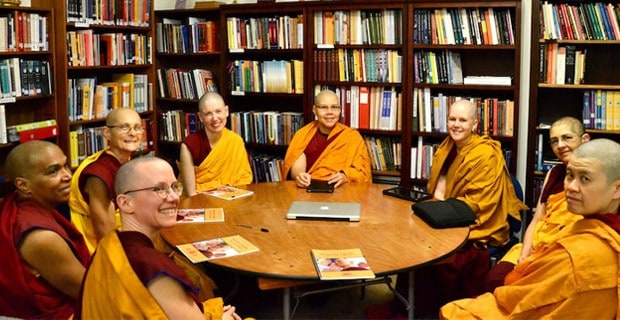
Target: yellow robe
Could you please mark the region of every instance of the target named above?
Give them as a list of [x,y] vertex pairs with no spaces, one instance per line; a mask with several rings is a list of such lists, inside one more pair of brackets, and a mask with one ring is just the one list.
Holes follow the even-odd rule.
[[[157,302],[140,280],[133,270],[126,256],[121,243],[116,232],[110,232],[101,240],[96,253],[93,257],[86,274],[83,285],[81,318],[89,319],[167,319],[166,315]],[[205,319],[221,319],[223,312],[223,299],[215,298],[203,302]]]
[[[507,221],[507,213],[520,220],[519,210],[528,208],[516,196],[502,153],[500,143],[486,136],[480,136],[473,134],[470,141],[458,153],[450,166],[446,176],[446,184],[445,197],[458,199],[465,202],[477,215],[475,224],[471,225],[469,239],[477,242],[488,243],[494,246],[500,246],[508,242],[509,228]],[[434,192],[443,165],[451,149],[456,147],[452,139],[448,136],[438,148],[433,157],[430,177],[427,187],[430,193]]]
[[[357,130],[350,128],[338,122],[327,138],[328,139],[339,133],[338,137],[331,142],[322,153],[315,162],[312,167],[307,169],[307,171],[313,179],[325,180],[336,173],[342,170],[350,182],[371,182],[372,178],[369,157],[365,142]],[[318,122],[314,121],[298,130],[295,134],[289,146],[284,160],[283,171],[283,176],[287,177],[291,168],[295,162],[301,155],[318,130]]]
[[[545,203],[546,213],[537,223],[533,232],[532,245],[533,251],[540,249],[537,248],[545,247],[552,243],[561,230],[572,222],[583,219],[583,216],[574,214],[568,211],[566,200],[564,192],[549,195],[547,202]],[[501,260],[509,262],[516,265],[524,244],[518,243],[511,248]]]
[[253,178],[252,173],[244,143],[241,137],[232,131],[225,128],[222,133],[221,139],[202,162],[199,166],[195,166],[196,188],[197,192],[202,192],[223,185],[243,185],[252,183]]
[[441,319],[540,319],[544,318],[567,319],[617,319],[620,314],[618,295],[620,289],[619,282],[620,234],[598,219],[584,219],[575,222],[563,230],[556,241],[547,248],[535,252],[519,264],[509,276],[513,281],[505,286],[499,287],[492,293],[486,293],[473,299],[465,299],[454,301],[441,308]]
[[[90,216],[89,205],[84,198],[79,187],[79,181],[82,171],[89,165],[94,162],[108,150],[106,149],[98,152],[86,158],[74,173],[72,179],[69,203],[71,214],[71,221],[74,225],[84,236],[85,241],[91,254],[93,253],[97,245],[97,239]],[[120,214],[117,209],[115,212],[115,228],[119,230],[121,225],[120,218]]]

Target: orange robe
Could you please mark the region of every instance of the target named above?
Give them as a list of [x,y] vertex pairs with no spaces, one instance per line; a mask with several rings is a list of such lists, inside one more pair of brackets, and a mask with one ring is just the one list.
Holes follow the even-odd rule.
[[[501,149],[500,143],[486,136],[480,136],[473,134],[470,141],[460,150],[452,162],[446,174],[446,184],[445,197],[457,199],[463,201],[477,214],[476,223],[470,226],[470,240],[477,242],[487,243],[494,246],[501,246],[509,241],[509,227],[507,223],[507,213],[520,220],[519,210],[528,208],[516,196],[505,162]],[[451,138],[447,137],[438,148],[433,157],[430,177],[427,187],[430,193],[434,192],[444,164],[452,148],[457,148]]]
[[[307,168],[307,172],[311,175],[312,179],[326,180],[336,173],[342,170],[350,182],[371,182],[372,178],[369,157],[365,142],[358,131],[340,123],[337,123],[328,136],[328,140],[335,135],[338,135],[326,148],[314,163],[311,168]],[[301,155],[318,130],[318,122],[314,121],[298,130],[295,134],[289,146],[284,160],[283,171],[283,176],[287,177],[291,168],[295,162]]]
[[[93,253],[97,245],[97,239],[90,215],[89,205],[86,201],[80,189],[79,181],[83,170],[91,164],[97,161],[104,153],[109,151],[104,149],[86,158],[74,173],[72,178],[69,204],[71,212],[71,221],[79,231],[83,234],[90,253]],[[120,214],[118,210],[115,210],[115,228],[120,230]],[[114,193],[109,196],[114,197]],[[113,187],[109,187],[113,191]],[[120,167],[120,162],[117,166]]]
[[222,133],[222,137],[209,154],[202,162],[199,166],[195,166],[196,188],[197,192],[202,192],[223,185],[244,185],[252,183],[253,177],[246,150],[242,138],[237,134],[230,130],[225,128]]
[[[564,229],[555,242],[542,250],[538,250],[516,266],[506,279],[506,285],[498,288],[492,293],[486,293],[475,298],[454,301],[441,308],[441,319],[539,319],[543,318],[570,319],[608,319],[617,318],[620,313],[620,306],[618,298],[620,274],[618,265],[620,257],[620,236],[616,230],[598,219],[590,218],[577,221]],[[609,217],[618,220],[619,216]]]
[[[583,219],[583,216],[574,214],[568,211],[565,195],[563,192],[550,195],[545,205],[546,210],[546,214],[540,219],[536,225],[533,233],[532,244],[533,251],[538,250],[538,248],[545,247],[552,243],[563,228],[575,221]],[[511,248],[501,260],[509,262],[516,265],[524,244],[518,243]]]
[[[117,232],[109,232],[100,242],[88,268],[83,284],[81,306],[81,319],[167,319],[166,315],[157,302],[133,270],[123,248],[118,236]],[[204,301],[203,306],[205,319],[221,319],[223,312],[223,301],[220,297]]]

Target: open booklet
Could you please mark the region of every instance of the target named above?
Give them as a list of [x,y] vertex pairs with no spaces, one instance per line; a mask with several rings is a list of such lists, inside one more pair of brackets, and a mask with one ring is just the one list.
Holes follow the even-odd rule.
[[359,248],[349,249],[322,250],[314,249],[311,250],[312,258],[316,269],[321,280],[336,280],[359,279],[371,279],[376,277],[371,269]]
[[231,200],[249,196],[253,195],[254,193],[253,191],[242,189],[236,187],[230,186],[223,186],[212,189],[202,192],[208,195],[227,200]]
[[210,260],[230,257],[259,251],[259,248],[238,234],[233,236],[210,239],[187,244],[177,245],[177,247],[188,259],[194,263],[197,263]]
[[191,223],[214,222],[224,222],[224,212],[223,208],[186,208],[182,209],[177,209],[177,223]]

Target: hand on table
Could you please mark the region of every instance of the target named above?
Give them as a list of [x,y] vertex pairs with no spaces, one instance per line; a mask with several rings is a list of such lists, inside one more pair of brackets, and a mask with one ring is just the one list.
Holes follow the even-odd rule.
[[298,174],[295,180],[298,187],[303,188],[305,188],[309,186],[311,182],[311,175],[305,172],[302,172]]
[[348,182],[348,179],[345,173],[341,171],[340,171],[331,176],[328,180],[329,185],[330,184],[334,184],[335,189],[336,188]]

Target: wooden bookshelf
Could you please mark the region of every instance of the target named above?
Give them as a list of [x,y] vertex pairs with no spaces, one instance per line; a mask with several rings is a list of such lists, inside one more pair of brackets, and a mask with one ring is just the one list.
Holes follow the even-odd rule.
[[[55,31],[55,11],[44,6],[39,6],[35,3],[31,8],[15,7],[0,7],[0,18],[5,28],[0,50],[0,74],[2,86],[0,90],[0,105],[4,106],[4,122],[7,127],[57,118],[56,100],[59,96],[56,90],[56,66],[55,55],[57,35]],[[3,171],[5,159],[7,155],[19,141],[13,141],[7,136],[7,142],[0,143],[0,177],[6,175]],[[37,38],[26,35],[22,31],[35,28],[39,30]],[[49,137],[49,141],[58,142],[59,136]],[[27,24],[18,22],[22,17],[31,23]],[[45,30],[41,30],[36,24],[45,25]]]
[[[60,128],[59,144],[72,161],[72,166],[76,166],[83,158],[105,147],[105,140],[101,134],[105,121],[105,117],[110,110],[117,107],[130,107],[135,109],[140,115],[146,128],[143,138],[142,152],[158,149],[155,128],[156,120],[152,98],[154,83],[152,1],[141,0],[116,6],[117,12],[108,14],[94,8],[89,13],[86,5],[90,1],[82,0],[52,2],[57,15],[54,23],[57,37],[65,39],[67,45],[56,47],[57,83],[57,94],[65,100],[57,106],[57,118]],[[147,4],[151,7],[136,10],[124,6],[139,6]],[[79,140],[78,155],[72,153],[72,142],[74,149]],[[97,94],[101,97],[108,97],[95,101]],[[123,99],[123,85],[127,91]],[[114,0],[102,0],[109,4]],[[85,98],[93,104],[84,103]],[[109,83],[118,82],[118,87]],[[85,90],[92,92],[91,97]],[[102,2],[96,4],[101,7]]]
[[[529,134],[526,180],[526,201],[531,206],[535,206],[547,168],[540,167],[544,160],[551,160],[556,158],[548,144],[549,138],[548,126],[554,121],[563,116],[572,116],[583,121],[587,131],[593,138],[606,137],[620,142],[620,127],[616,128],[608,123],[608,118],[601,118],[601,111],[606,110],[603,106],[592,112],[584,111],[584,97],[591,96],[590,105],[595,105],[597,96],[602,100],[602,94],[616,97],[608,92],[618,93],[620,100],[620,79],[617,75],[620,71],[620,67],[615,63],[620,57],[620,39],[608,31],[604,39],[600,29],[591,29],[599,20],[581,13],[589,9],[599,10],[607,7],[608,3],[593,1],[532,1],[532,17],[556,15],[564,18],[565,12],[569,22],[552,29],[543,20],[538,19],[532,26],[531,62],[528,136]],[[570,51],[585,53],[585,69],[580,73],[572,73],[567,71],[579,70],[579,58],[572,60]],[[611,19],[618,21],[617,4]],[[557,54],[563,50],[564,57],[559,59],[565,64],[558,63]],[[612,114],[612,122],[619,118]],[[620,107],[619,101],[616,108]]]

